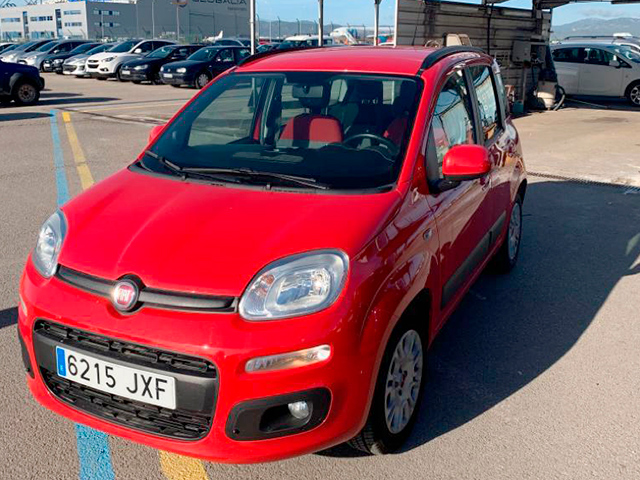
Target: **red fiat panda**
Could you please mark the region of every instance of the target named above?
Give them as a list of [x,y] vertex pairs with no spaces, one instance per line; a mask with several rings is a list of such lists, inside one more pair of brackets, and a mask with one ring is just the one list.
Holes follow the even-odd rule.
[[522,205],[527,184],[518,135],[505,109],[504,91],[498,65],[479,50],[464,48],[327,48],[258,55],[211,83],[152,137],[146,150],[129,166],[67,203],[44,223],[21,280],[19,326],[29,387],[40,403],[73,420],[153,447],[220,462],[253,462],[273,460],[320,450],[346,441],[365,452],[382,453],[398,448],[409,434],[420,406],[427,348],[468,289],[489,262],[506,273],[517,261],[521,235]]

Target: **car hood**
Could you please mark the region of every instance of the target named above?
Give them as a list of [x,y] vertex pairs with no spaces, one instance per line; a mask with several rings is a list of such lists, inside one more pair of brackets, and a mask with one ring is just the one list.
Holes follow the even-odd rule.
[[125,65],[132,68],[139,65],[147,64],[151,65],[156,64],[164,60],[165,59],[141,57],[143,58],[136,58],[132,60],[127,61],[123,66]]
[[164,65],[163,70],[169,72],[175,72],[179,68],[185,68],[188,70],[193,69],[201,66],[202,65],[207,63],[207,61],[183,60],[184,61],[171,62]]
[[154,176],[125,169],[80,195],[63,207],[68,223],[68,232],[59,259],[61,265],[89,274],[113,280],[128,274],[138,275],[148,287],[196,293],[239,296],[258,271],[273,261],[293,254],[320,249],[341,249],[352,258],[383,228],[400,203],[398,191],[364,195],[334,195],[299,192],[294,193],[216,186],[182,181],[177,178]]
[[65,63],[69,63],[73,61],[85,60],[90,56],[86,54],[79,54],[68,58],[65,61]]
[[89,59],[92,60],[100,60],[111,57],[120,58],[128,57],[133,58],[139,57],[141,55],[125,52],[121,53],[111,52],[102,52],[90,56]]
[[17,73],[22,73],[30,75],[39,78],[40,76],[39,70],[36,67],[24,64],[12,63],[4,63],[3,65],[5,70],[9,71],[10,74]]

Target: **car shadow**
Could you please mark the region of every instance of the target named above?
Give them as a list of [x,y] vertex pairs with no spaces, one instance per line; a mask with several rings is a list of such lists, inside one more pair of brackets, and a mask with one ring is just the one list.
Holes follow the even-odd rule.
[[41,94],[40,98],[63,98],[80,97],[83,95],[82,94],[66,92],[61,92],[43,91]]
[[[508,275],[501,276],[484,273],[476,283],[435,340],[428,356],[428,379],[424,391],[424,400],[414,429],[403,451],[411,450],[467,423],[517,392],[550,368],[568,352],[589,327],[614,287],[625,276],[640,274],[640,263],[635,264],[640,255],[640,202],[638,196],[625,194],[624,189],[567,182],[546,181],[529,184],[524,209],[524,237],[518,266]],[[360,455],[344,446],[338,446],[320,454],[339,457]]]
[[46,118],[52,116],[48,113],[36,112],[21,112],[15,113],[3,114],[0,108],[0,123],[9,121],[28,120],[33,119]]
[[42,98],[38,103],[39,106],[67,105],[75,104],[96,103],[108,102],[120,100],[119,98],[111,97],[91,97],[77,96],[79,97],[65,98]]
[[0,329],[11,326],[17,324],[18,318],[18,314],[17,307],[12,307],[4,310],[0,310]]
[[625,99],[606,97],[578,96],[573,96],[569,97],[566,97],[562,108],[592,109],[601,110],[627,111],[632,112],[640,112],[640,108],[635,106],[634,106]]

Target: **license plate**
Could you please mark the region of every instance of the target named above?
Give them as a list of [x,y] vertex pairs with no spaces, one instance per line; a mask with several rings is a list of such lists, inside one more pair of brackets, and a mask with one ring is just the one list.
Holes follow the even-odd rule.
[[57,346],[56,353],[57,374],[62,378],[108,393],[120,396],[129,399],[171,409],[176,409],[175,392],[175,379],[169,376],[161,375],[104,361],[74,350]]
[[128,70],[124,70],[123,69],[122,74],[127,75],[131,74],[130,73],[130,71]]
[[162,75],[166,78],[173,78],[173,74],[169,73],[166,73]]

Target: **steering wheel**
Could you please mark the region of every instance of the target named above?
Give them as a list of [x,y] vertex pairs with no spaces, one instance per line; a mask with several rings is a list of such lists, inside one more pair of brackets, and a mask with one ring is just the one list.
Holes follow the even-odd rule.
[[388,139],[379,135],[370,133],[361,133],[350,136],[343,140],[343,144],[347,145],[367,139],[375,142],[379,145],[386,148],[390,152],[391,156],[395,158],[399,152],[399,148],[395,143]]

